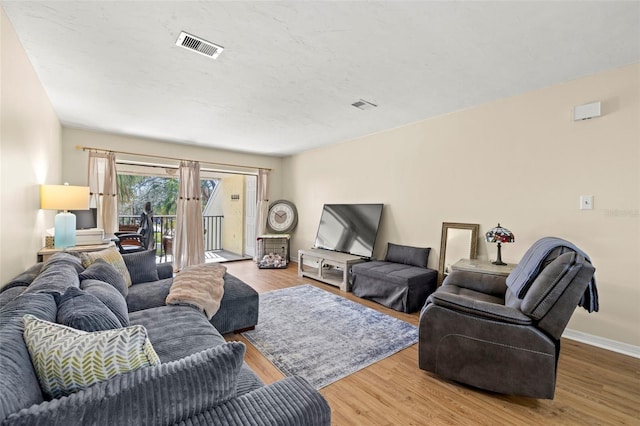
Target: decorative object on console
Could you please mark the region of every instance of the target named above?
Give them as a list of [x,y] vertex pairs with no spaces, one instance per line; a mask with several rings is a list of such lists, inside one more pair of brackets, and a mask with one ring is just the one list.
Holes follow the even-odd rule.
[[270,205],[267,220],[267,228],[274,233],[289,233],[297,226],[297,210],[294,204],[285,200],[277,200]]
[[497,265],[506,265],[501,258],[501,243],[511,243],[515,241],[515,237],[511,231],[503,227],[498,223],[497,227],[490,229],[485,235],[487,242],[492,243],[497,243],[497,260],[491,263]]
[[41,208],[49,210],[63,210],[63,212],[57,214],[55,218],[55,237],[54,242],[55,248],[62,248],[71,247],[76,245],[76,218],[74,214],[69,212],[69,210],[89,210],[89,187],[81,186],[71,186],[66,183],[63,185],[41,185],[40,197],[41,201]]

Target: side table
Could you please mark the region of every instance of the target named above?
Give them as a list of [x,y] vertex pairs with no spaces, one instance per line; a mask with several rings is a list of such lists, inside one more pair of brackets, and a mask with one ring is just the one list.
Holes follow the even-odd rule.
[[462,259],[451,266],[452,271],[459,270],[463,271],[502,276],[508,276],[516,266],[516,264],[499,265],[495,265],[486,260],[470,259]]
[[53,254],[64,251],[69,252],[73,252],[77,253],[82,252],[86,252],[99,251],[116,245],[112,240],[107,243],[94,245],[85,245],[69,247],[63,249],[61,248],[43,248],[37,252],[37,262],[46,262]]

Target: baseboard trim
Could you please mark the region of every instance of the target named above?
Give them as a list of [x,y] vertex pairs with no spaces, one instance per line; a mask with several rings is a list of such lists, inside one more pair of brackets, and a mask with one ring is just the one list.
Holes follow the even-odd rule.
[[577,341],[594,346],[640,359],[640,346],[636,346],[586,333],[568,329],[565,329],[562,337]]

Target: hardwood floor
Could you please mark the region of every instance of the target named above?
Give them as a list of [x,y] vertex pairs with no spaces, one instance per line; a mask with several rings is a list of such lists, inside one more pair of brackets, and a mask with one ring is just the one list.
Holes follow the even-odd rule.
[[[332,408],[332,424],[337,425],[455,425],[463,424],[486,425],[508,424],[563,425],[640,425],[640,360],[563,338],[559,363],[555,400],[544,400],[500,395],[482,391],[441,379],[418,368],[417,363],[417,344],[320,390]],[[293,263],[285,270],[260,270],[251,260],[225,264],[229,272],[248,283],[260,293],[307,283],[337,294],[413,324],[418,325],[419,313],[404,314],[341,291],[337,288],[310,279],[297,277],[297,264]],[[241,335],[229,334],[225,338],[244,342],[247,346],[246,361],[266,384],[280,379],[284,376]]]

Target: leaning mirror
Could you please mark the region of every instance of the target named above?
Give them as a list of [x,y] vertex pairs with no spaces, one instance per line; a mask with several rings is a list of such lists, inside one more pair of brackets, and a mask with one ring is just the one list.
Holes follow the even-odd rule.
[[477,258],[477,243],[479,228],[479,224],[457,223],[444,222],[442,226],[441,241],[438,272],[438,285],[441,285],[443,280],[450,271],[451,266],[459,260],[464,258],[473,259]]

